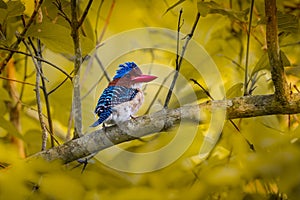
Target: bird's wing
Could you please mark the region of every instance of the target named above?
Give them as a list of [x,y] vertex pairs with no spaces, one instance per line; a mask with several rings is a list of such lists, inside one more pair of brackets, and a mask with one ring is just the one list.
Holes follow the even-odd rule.
[[99,120],[98,120],[100,124],[106,119],[109,117],[113,110],[113,107],[120,104],[125,102],[130,101],[134,98],[139,91],[138,89],[129,88],[122,86],[108,86],[103,92],[98,101],[97,105],[95,109],[95,113],[99,116]]

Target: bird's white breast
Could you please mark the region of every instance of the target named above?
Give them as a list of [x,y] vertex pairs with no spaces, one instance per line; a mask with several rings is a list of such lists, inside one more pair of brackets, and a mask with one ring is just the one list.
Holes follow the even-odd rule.
[[136,95],[131,101],[125,102],[115,106],[112,108],[113,110],[112,114],[109,116],[105,122],[107,123],[111,123],[116,124],[121,123],[130,119],[130,117],[136,113],[139,109],[143,103],[144,99],[144,95],[142,91],[139,91]]

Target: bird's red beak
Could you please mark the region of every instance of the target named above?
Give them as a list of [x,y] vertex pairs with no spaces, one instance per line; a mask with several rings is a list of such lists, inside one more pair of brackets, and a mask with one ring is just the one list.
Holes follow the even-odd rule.
[[156,76],[148,75],[141,75],[136,77],[135,77],[130,80],[134,81],[136,83],[149,82],[157,78]]

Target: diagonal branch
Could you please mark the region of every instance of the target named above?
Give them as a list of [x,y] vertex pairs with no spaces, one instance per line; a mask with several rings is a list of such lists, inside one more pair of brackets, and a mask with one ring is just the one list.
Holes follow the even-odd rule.
[[280,51],[278,41],[278,32],[277,15],[276,0],[265,0],[265,11],[267,23],[266,21],[266,37],[268,52],[269,60],[271,67],[271,71],[272,79],[275,89],[275,94],[277,98],[280,102],[285,103],[289,100],[289,92],[290,92],[288,84],[286,78],[283,65],[281,61],[280,55]]
[[[37,105],[38,112],[38,116],[40,121],[40,125],[42,130],[42,145],[41,149],[42,151],[46,149],[47,140],[48,134],[46,126],[46,124],[44,121],[42,111],[42,104],[40,90],[40,81],[42,73],[41,70],[41,63],[40,61],[36,61],[34,57],[32,55],[32,60],[34,64],[36,71],[36,84],[35,88]],[[27,49],[30,54],[33,55],[33,54],[29,46],[25,40],[23,42]],[[42,78],[43,80],[43,77]]]
[[39,61],[43,62],[53,67],[61,72],[65,75],[66,75],[66,77],[72,81],[72,77],[65,71],[63,69],[52,63],[51,62],[44,59],[35,55],[31,55],[28,53],[21,51],[11,49],[3,47],[0,47],[0,50],[11,51],[11,52],[20,54],[25,55],[29,57],[33,57],[32,56]]
[[[34,21],[36,16],[37,15],[42,3],[43,3],[43,0],[39,0],[36,5],[34,10],[28,22],[25,26],[23,30],[19,35],[17,38],[17,41],[12,45],[11,49],[16,50],[18,49],[19,45],[22,41],[29,28]],[[6,58],[0,63],[0,74],[5,67],[8,62],[12,57],[15,52],[14,51],[10,51]]]
[[[266,115],[285,114],[293,114],[300,113],[300,94],[292,94],[289,102],[285,105],[283,105],[276,100],[276,96],[274,95],[246,96],[225,100],[210,101],[196,105],[185,106],[175,109],[164,109],[158,112],[151,114],[142,116],[124,123],[121,130],[118,126],[106,127],[105,130],[101,129],[85,135],[83,137],[67,142],[64,144],[45,151],[40,152],[28,158],[31,159],[41,157],[48,161],[51,161],[59,159],[66,163],[79,159],[112,146],[118,144],[132,140],[167,129],[178,123],[182,120],[188,120],[202,123],[206,116],[202,114],[216,108],[226,108],[226,115],[227,119],[246,118]],[[125,133],[131,133],[129,135]]]
[[[182,51],[179,59],[178,50],[179,43],[177,41],[177,49],[176,66],[176,70],[169,90],[164,104],[164,108],[167,108],[170,100],[171,98],[172,92],[175,86],[175,85],[178,75],[182,62],[183,58],[189,42],[192,38],[197,25],[200,18],[200,13],[198,12],[194,23],[190,33],[186,36],[186,40],[184,46],[182,47]],[[182,9],[180,12],[178,24],[178,28],[177,32],[179,33],[181,26],[180,23],[182,13]],[[177,38],[178,41],[180,39],[178,38]],[[179,34],[178,35],[179,38]]]
[[83,23],[85,19],[92,4],[93,0],[89,0],[89,1],[80,19],[78,22],[78,27],[80,27]]

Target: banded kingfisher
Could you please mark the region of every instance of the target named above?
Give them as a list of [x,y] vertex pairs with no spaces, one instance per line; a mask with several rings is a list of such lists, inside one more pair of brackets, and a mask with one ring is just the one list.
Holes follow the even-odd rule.
[[116,71],[116,74],[101,95],[99,99],[94,112],[98,115],[99,119],[90,126],[95,127],[103,123],[118,124],[127,120],[134,114],[138,111],[142,104],[144,99],[144,95],[141,89],[143,83],[152,81],[158,77],[150,75],[144,75],[138,66],[133,62],[128,62],[119,65],[119,69]]

